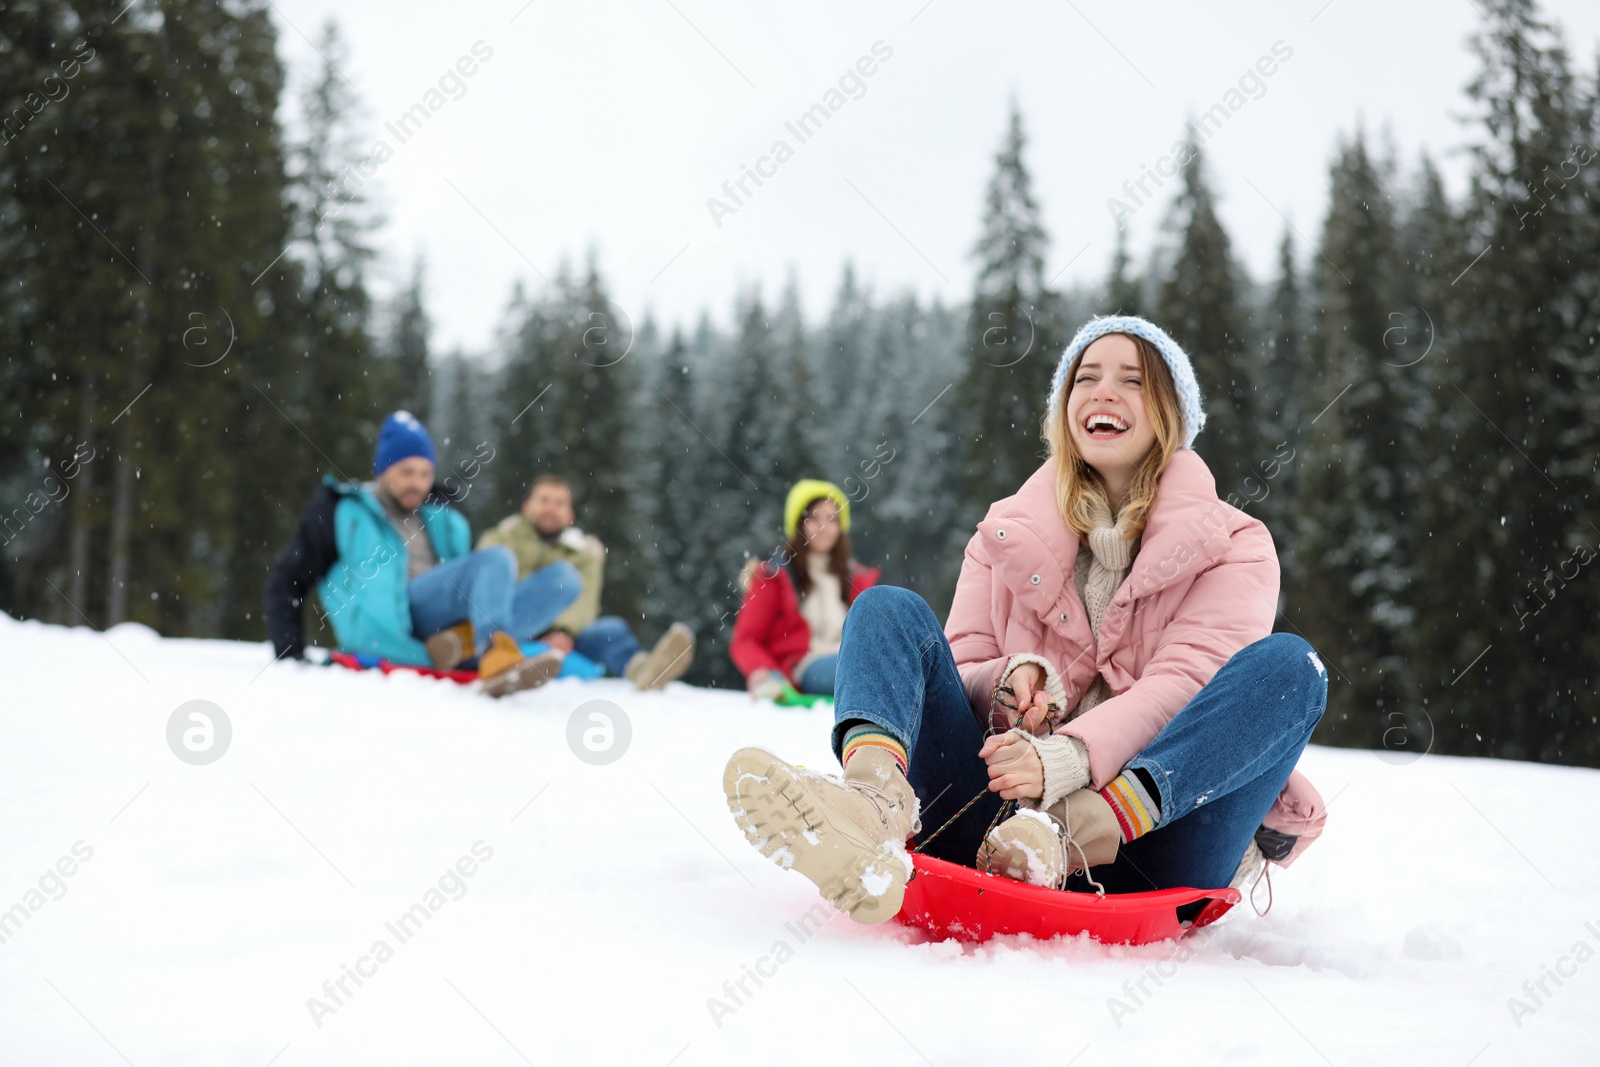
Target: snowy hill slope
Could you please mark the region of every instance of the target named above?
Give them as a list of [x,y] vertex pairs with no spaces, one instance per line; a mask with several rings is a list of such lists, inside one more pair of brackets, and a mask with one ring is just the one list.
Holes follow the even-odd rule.
[[[932,944],[897,926],[864,928],[817,911],[808,883],[769,864],[744,843],[720,797],[720,764],[735,747],[757,742],[816,767],[830,767],[826,714],[753,705],[743,694],[681,687],[641,696],[619,682],[562,682],[497,703],[448,683],[278,663],[263,644],[161,639],[144,628],[66,629],[0,618],[0,1062],[8,1064],[508,1064],[927,1063],[1594,1064],[1600,1029],[1600,772],[1434,756],[1401,765],[1371,753],[1311,748],[1301,764],[1331,803],[1327,835],[1293,868],[1274,877],[1276,903],[1264,918],[1245,908],[1185,944],[1110,949],[1087,941]],[[209,766],[182,762],[168,746],[168,719],[189,700],[213,701],[232,723],[228,750]],[[632,726],[627,749],[609,765],[581,761],[567,740],[574,709],[595,698],[615,702]]]

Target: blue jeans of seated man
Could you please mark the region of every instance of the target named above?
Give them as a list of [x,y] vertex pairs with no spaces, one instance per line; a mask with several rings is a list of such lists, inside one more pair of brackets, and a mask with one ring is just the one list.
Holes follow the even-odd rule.
[[800,693],[812,694],[833,695],[835,688],[838,653],[821,656],[811,662],[796,680],[796,688]]
[[574,646],[576,651],[603,665],[609,674],[615,677],[623,677],[628,663],[632,656],[641,650],[640,643],[625,620],[619,616],[605,615],[599,617],[575,637]]
[[421,639],[467,620],[473,624],[477,654],[481,656],[489,648],[494,631],[504,631],[520,642],[540,636],[579,595],[582,579],[577,569],[567,562],[552,563],[518,582],[516,559],[510,548],[499,546],[475,551],[440,564],[409,582],[407,592],[415,634]]
[[[1326,705],[1327,679],[1308,642],[1294,634],[1274,633],[1238,651],[1128,765],[1149,769],[1160,793],[1161,823],[1150,832],[1120,847],[1116,862],[1092,869],[1096,879],[1111,893],[1178,887],[1219,888],[1229,884],[1242,856],[1293,769]],[[856,719],[876,723],[902,742],[909,753],[909,780],[922,804],[920,843],[977,794],[984,797],[926,848],[929,855],[972,867],[984,833],[1002,802],[997,793],[987,793],[987,766],[977,755],[986,731],[968,698],[941,625],[921,596],[902,588],[879,586],[860,593],[846,618],[838,664],[833,749],[839,755],[846,724]],[[1092,889],[1080,873],[1066,887],[1078,891]]]

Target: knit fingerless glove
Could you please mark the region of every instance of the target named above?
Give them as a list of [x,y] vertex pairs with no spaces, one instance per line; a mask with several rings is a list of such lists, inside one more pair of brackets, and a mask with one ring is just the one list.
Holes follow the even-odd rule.
[[1028,808],[1047,809],[1069,794],[1090,784],[1091,779],[1087,746],[1078,737],[1062,734],[1049,734],[1039,738],[1018,730],[1033,746],[1044,768],[1044,793],[1040,798],[1023,800],[1019,802]]

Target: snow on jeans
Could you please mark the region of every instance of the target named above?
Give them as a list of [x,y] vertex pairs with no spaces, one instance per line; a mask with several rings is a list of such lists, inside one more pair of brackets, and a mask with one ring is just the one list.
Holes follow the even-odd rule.
[[[1161,823],[1149,833],[1120,847],[1116,862],[1094,868],[1095,877],[1112,893],[1175,887],[1217,888],[1228,885],[1245,850],[1294,768],[1326,704],[1327,681],[1311,660],[1309,642],[1292,634],[1274,633],[1238,651],[1128,765],[1149,769],[1160,791]],[[922,804],[920,843],[988,784],[987,766],[977,755],[985,731],[969,702],[943,629],[925,600],[908,589],[880,586],[862,592],[846,617],[837,671],[833,749],[838,756],[847,721],[872,721],[900,740],[909,752],[909,780]],[[929,855],[972,867],[983,835],[1002,801],[998,794],[988,793],[926,849]],[[1066,886],[1079,892],[1090,888],[1080,872]]]

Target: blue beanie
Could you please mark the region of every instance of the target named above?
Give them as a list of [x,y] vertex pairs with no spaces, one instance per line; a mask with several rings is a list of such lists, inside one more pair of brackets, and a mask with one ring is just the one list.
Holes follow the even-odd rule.
[[426,429],[420,421],[407,411],[401,410],[388,415],[380,426],[373,464],[374,475],[380,474],[394,464],[411,457],[423,457],[432,462],[437,462],[435,447]]
[[1083,349],[1102,336],[1112,333],[1136,335],[1148,341],[1158,350],[1168,366],[1175,386],[1185,423],[1186,437],[1182,447],[1190,447],[1206,421],[1203,399],[1188,356],[1182,348],[1161,328],[1138,316],[1103,316],[1092,319],[1081,328],[1067,347],[1052,378],[1049,411],[1055,411],[1063,396],[1066,376],[1072,362]]

